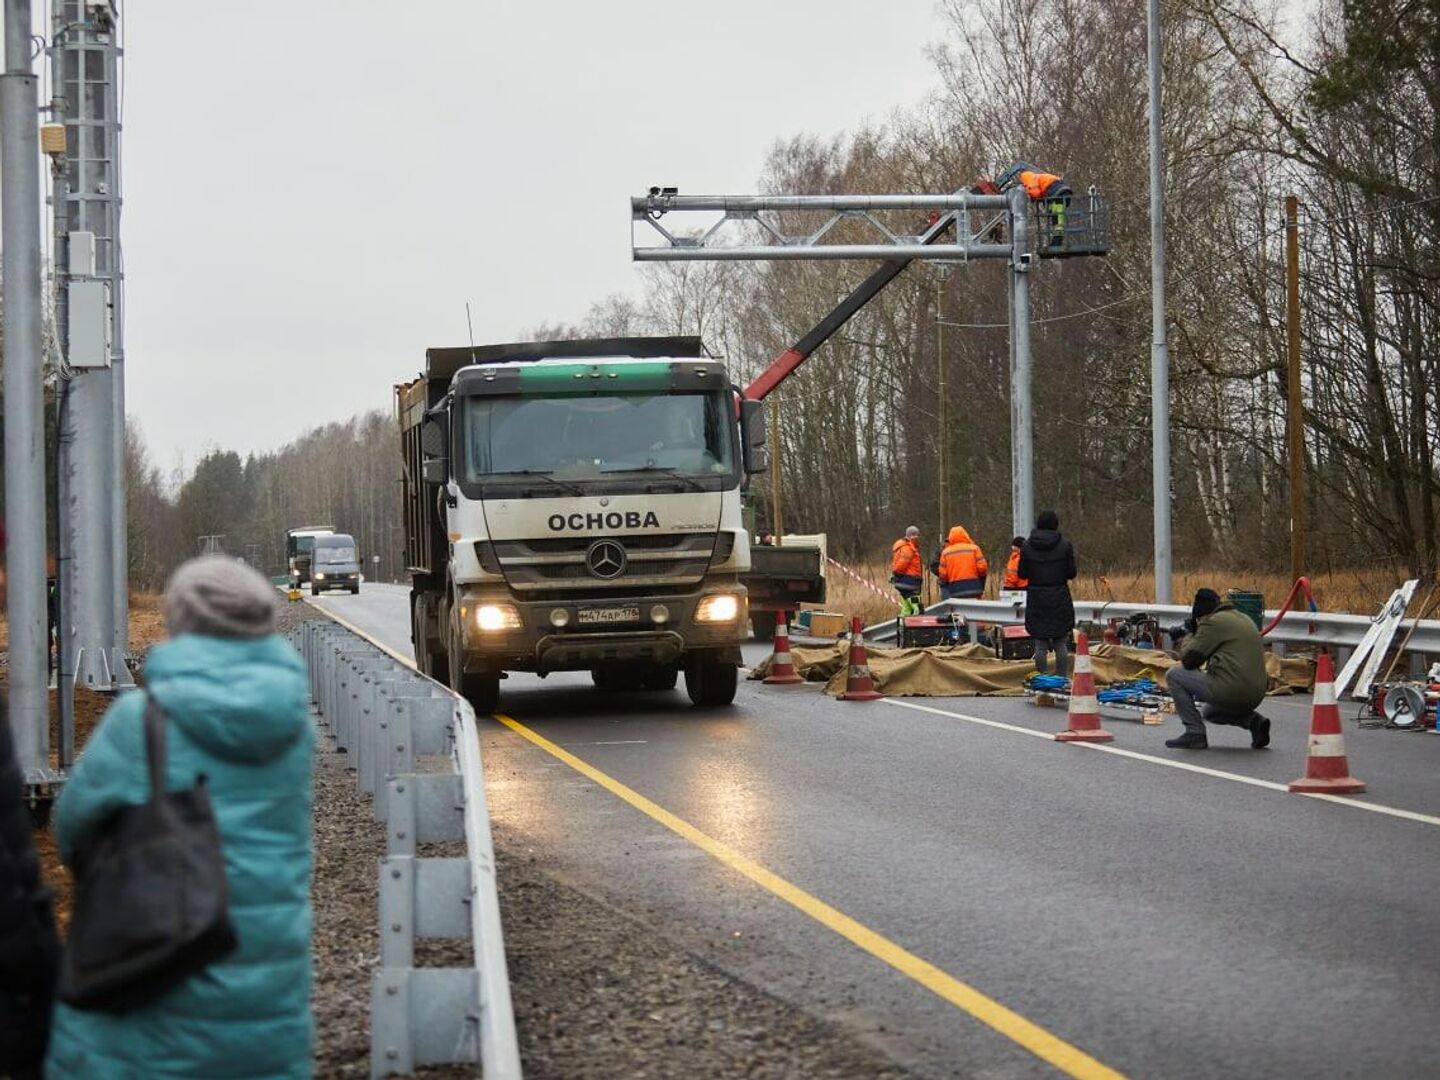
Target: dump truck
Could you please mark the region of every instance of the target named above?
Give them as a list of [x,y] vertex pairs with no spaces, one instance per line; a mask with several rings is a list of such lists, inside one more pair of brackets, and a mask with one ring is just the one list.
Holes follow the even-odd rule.
[[587,339],[428,349],[420,376],[395,388],[403,461],[403,506],[413,642],[418,668],[463,694],[482,712],[494,711],[507,672],[588,671],[600,689],[673,689],[683,673],[687,695],[698,706],[728,706],[734,699],[748,614],[743,575],[750,569],[750,537],[742,518],[741,493],[750,475],[767,468],[763,404],[744,400],[721,361],[709,355],[698,337]]

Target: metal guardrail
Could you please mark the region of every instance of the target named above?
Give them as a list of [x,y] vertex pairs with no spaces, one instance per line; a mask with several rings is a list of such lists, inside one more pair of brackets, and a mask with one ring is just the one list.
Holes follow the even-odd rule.
[[[479,1062],[487,1080],[519,1080],[522,1074],[502,935],[492,842],[476,719],[471,704],[405,665],[368,640],[329,620],[310,620],[296,633],[296,642],[309,667],[311,694],[326,732],[349,757],[359,788],[374,798],[375,819],[386,824],[386,853],[379,863],[380,962],[372,985],[371,1076],[407,1075],[422,1065]],[[473,966],[464,968],[414,966],[417,939],[468,939],[473,943]],[[452,858],[417,856],[418,845],[465,840],[466,855]]]
[[[1351,649],[1360,643],[1373,620],[1368,616],[1327,613],[1291,612],[1286,614],[1266,639],[1284,645],[1325,645],[1340,649]],[[1025,601],[993,601],[970,599],[953,599],[939,602],[926,610],[931,613],[955,612],[963,616],[972,628],[978,623],[1007,625],[1024,624]],[[1097,622],[1116,617],[1124,618],[1144,612],[1152,614],[1164,625],[1182,622],[1190,615],[1190,606],[1101,601],[1075,601],[1076,620]],[[1409,620],[1401,621],[1394,640],[1398,644],[1416,626],[1405,649],[1413,657],[1440,656],[1440,620]],[[878,642],[893,641],[896,635],[894,619],[865,628],[866,638]],[[1264,617],[1266,624],[1276,616],[1276,610],[1266,610]]]

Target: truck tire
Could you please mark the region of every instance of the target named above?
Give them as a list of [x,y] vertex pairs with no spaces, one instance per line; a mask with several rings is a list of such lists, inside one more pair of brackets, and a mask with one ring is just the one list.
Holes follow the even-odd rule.
[[686,691],[693,705],[700,707],[717,707],[730,705],[734,700],[738,683],[738,665],[732,662],[703,657],[688,663],[685,669]]
[[360,591],[360,586],[357,582],[350,587],[350,591],[352,595],[358,595]]
[[754,639],[758,641],[773,641],[777,625],[777,613],[773,611],[759,610],[751,610],[750,618]]
[[418,670],[422,674],[448,686],[448,655],[444,650],[431,651],[428,646],[424,623],[424,599],[412,591],[411,598],[412,620],[412,644]]
[[647,669],[643,677],[642,688],[648,691],[665,691],[674,690],[678,683],[679,670],[677,664],[655,666]]
[[311,587],[311,596],[318,596],[321,594],[321,590],[318,585],[312,584]]
[[645,684],[646,670],[636,665],[630,663],[591,669],[592,680],[597,689],[607,692],[632,692],[647,688]]
[[464,672],[463,646],[457,633],[453,627],[448,637],[450,645],[447,658],[450,688],[469,702],[479,716],[487,716],[493,713],[498,703],[500,676],[499,672]]

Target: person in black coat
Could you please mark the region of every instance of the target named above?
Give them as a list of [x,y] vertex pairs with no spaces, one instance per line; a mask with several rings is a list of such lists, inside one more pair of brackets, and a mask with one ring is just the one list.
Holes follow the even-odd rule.
[[49,892],[41,886],[30,817],[23,798],[23,778],[18,767],[7,710],[0,703],[0,1076],[23,1080],[39,1077],[48,1039],[59,947],[54,925]]
[[1069,640],[1075,621],[1074,606],[1068,583],[1078,575],[1072,543],[1059,532],[1058,514],[1050,509],[1039,514],[1035,528],[1021,548],[1019,575],[1028,581],[1026,596],[1026,628],[1035,644],[1035,664],[1040,673],[1048,671],[1048,652],[1055,651],[1058,674],[1069,675]]

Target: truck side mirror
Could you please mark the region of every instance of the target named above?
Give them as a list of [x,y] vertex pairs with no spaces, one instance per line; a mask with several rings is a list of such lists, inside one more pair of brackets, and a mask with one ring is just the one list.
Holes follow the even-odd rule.
[[741,406],[741,427],[742,431],[744,471],[748,474],[765,473],[769,467],[769,451],[766,444],[767,438],[766,412],[764,402],[757,400],[743,400]]
[[448,426],[441,417],[431,415],[422,422],[420,437],[422,454],[421,471],[423,482],[434,484],[444,484],[448,478]]
[[423,421],[421,429],[421,450],[425,457],[443,458],[448,456],[448,436],[447,425],[442,417],[432,414]]

